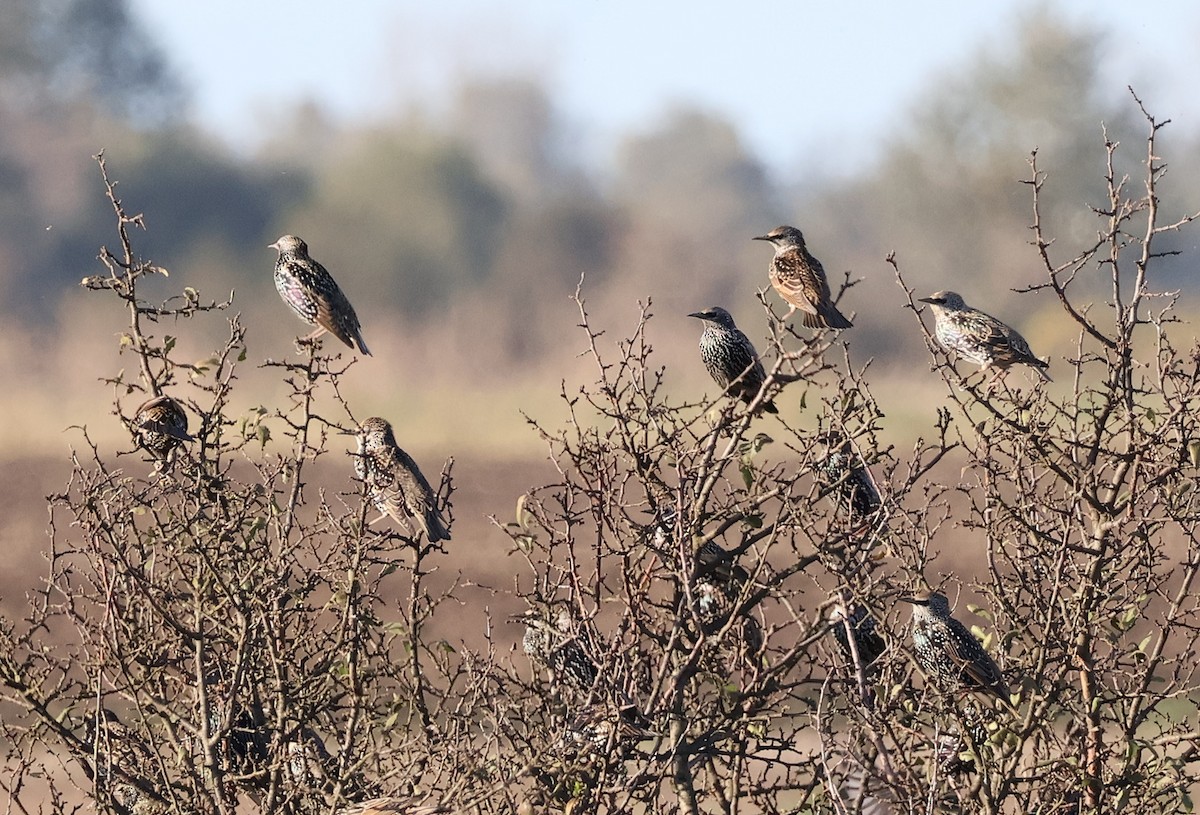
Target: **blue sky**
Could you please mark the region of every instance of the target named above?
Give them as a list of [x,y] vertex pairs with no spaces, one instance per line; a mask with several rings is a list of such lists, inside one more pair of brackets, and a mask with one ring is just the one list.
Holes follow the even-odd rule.
[[[866,161],[916,97],[958,68],[981,44],[1002,51],[1016,15],[1037,6],[1028,0],[975,3],[923,0],[915,2],[658,2],[643,0],[439,0],[432,2],[294,0],[284,3],[208,0],[198,3],[132,0],[132,6],[193,88],[196,119],[238,147],[250,148],[292,104],[311,98],[339,118],[382,118],[415,104],[436,111],[444,92],[466,73],[531,74],[542,77],[593,157],[602,158],[622,133],[647,128],[671,105],[688,102],[718,111],[734,120],[754,151],[776,169],[796,168],[823,154],[848,162]],[[1116,3],[1099,0],[1049,0],[1043,4],[1108,32],[1107,80],[1116,96],[1132,83],[1157,115],[1173,118],[1181,129],[1196,132],[1200,118],[1200,4],[1183,0]]]

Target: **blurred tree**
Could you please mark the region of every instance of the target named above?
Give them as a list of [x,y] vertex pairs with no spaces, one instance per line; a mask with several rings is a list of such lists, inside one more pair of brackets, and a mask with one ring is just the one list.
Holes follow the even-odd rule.
[[523,203],[545,201],[546,194],[559,195],[565,190],[591,186],[575,163],[580,157],[572,151],[565,127],[544,86],[532,79],[509,78],[468,80],[458,88],[450,121],[451,131],[468,149],[480,164],[512,195]]
[[129,128],[152,128],[180,116],[186,96],[162,53],[132,17],[127,0],[8,0],[0,4],[0,112],[6,124],[0,135],[0,283],[5,311],[24,316],[32,326],[41,324],[56,311],[63,282],[76,282],[94,251],[97,223],[81,206],[91,188],[85,177],[89,156],[107,142],[137,143],[141,135]]
[[480,285],[490,277],[510,206],[500,191],[484,177],[478,164],[466,150],[441,136],[414,128],[360,133],[342,155],[317,170],[312,196],[285,214],[277,231],[292,231],[305,237],[316,256],[353,258],[360,286],[371,292],[376,308],[395,310],[409,316],[424,314],[444,304],[458,292]]
[[[1065,239],[1076,241],[1095,233],[1084,204],[1104,200],[1104,166],[1095,159],[1103,122],[1113,140],[1134,132],[1128,106],[1114,107],[1102,91],[1103,38],[1095,27],[1075,24],[1041,5],[1018,19],[1012,36],[999,39],[1004,48],[984,50],[963,68],[939,76],[923,99],[918,100],[907,123],[897,127],[877,168],[807,194],[798,220],[810,238],[820,235],[843,249],[847,265],[861,273],[888,275],[880,260],[890,250],[911,261],[914,282],[921,291],[949,288],[962,292],[969,301],[1004,296],[1009,288],[1029,283],[1036,274],[1035,257],[1028,248],[1027,163],[1032,150],[1054,168],[1053,195],[1042,200],[1045,223]],[[858,297],[853,306],[872,312],[858,336],[872,353],[890,345],[902,313],[897,304]]]
[[[777,195],[762,164],[748,152],[732,123],[712,114],[693,109],[679,109],[670,114],[664,124],[656,130],[629,138],[620,146],[615,171],[615,197],[628,212],[633,227],[626,251],[640,260],[621,264],[622,269],[635,276],[642,291],[650,281],[656,298],[665,293],[671,306],[691,310],[704,305],[744,303],[747,288],[740,270],[751,268],[755,254],[750,239],[778,224],[780,209]],[[766,258],[762,258],[762,281],[765,285]],[[679,291],[684,299],[670,296]]]
[[8,0],[0,6],[0,106],[24,111],[85,100],[136,124],[158,124],[179,115],[184,99],[182,86],[171,70],[165,57],[132,17],[126,0]]

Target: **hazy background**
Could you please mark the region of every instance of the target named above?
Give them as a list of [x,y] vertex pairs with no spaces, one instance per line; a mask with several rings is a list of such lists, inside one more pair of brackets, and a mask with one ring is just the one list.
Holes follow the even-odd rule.
[[[78,289],[79,278],[102,271],[94,255],[116,235],[91,154],[104,149],[127,208],[147,214],[138,250],[172,272],[148,286],[150,297],[191,286],[216,299],[236,290],[235,307],[249,324],[250,355],[235,409],[271,404],[285,392],[251,364],[292,353],[292,338],[305,332],[272,290],[270,242],[286,231],[302,235],[355,303],[375,355],[347,374],[347,391],[362,415],[387,415],[418,460],[526,460],[543,449],[518,410],[552,420],[560,384],[589,376],[571,295],[582,273],[593,317],[615,339],[633,327],[639,299],[654,302],[651,341],[681,399],[712,391],[694,348],[701,327],[685,313],[724,304],[755,339],[766,329],[754,292],[765,285],[770,248],[749,239],[785,221],[800,226],[832,277],[847,270],[864,279],[843,304],[858,317],[844,339],[858,365],[874,357],[871,379],[899,442],[929,428],[939,386],[884,256],[895,250],[911,283],[924,292],[949,287],[1018,326],[1053,369],[1073,350],[1072,334],[1047,298],[1018,297],[1009,289],[1042,278],[1029,238],[1028,154],[1036,146],[1049,177],[1044,205],[1057,261],[1071,256],[1096,230],[1087,205],[1103,203],[1103,121],[1131,170],[1144,155],[1144,128],[1125,86],[1132,83],[1155,115],[1175,120],[1160,144],[1172,167],[1162,200],[1167,219],[1200,208],[1200,7],[1187,2],[1107,4],[1085,0],[975,4],[487,2],[483,0],[251,3],[235,0],[182,4],[149,0],[5,0],[0,10],[0,257],[1,449],[22,468],[41,456],[63,462],[78,423],[113,447],[125,441],[99,379],[132,362],[115,354],[124,317],[112,302]],[[1184,313],[1195,312],[1197,241],[1170,236],[1164,243],[1184,254],[1163,263],[1155,287],[1185,289]],[[189,326],[159,325],[199,361],[224,334],[219,320]],[[799,387],[778,400],[783,410],[799,410]]]

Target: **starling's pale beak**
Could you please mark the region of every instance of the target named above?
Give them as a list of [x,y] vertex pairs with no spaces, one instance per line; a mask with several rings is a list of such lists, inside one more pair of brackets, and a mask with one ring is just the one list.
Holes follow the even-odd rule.
[[917,298],[919,302],[927,303],[931,304],[935,302],[935,298],[929,297],[925,297],[921,298]]
[[917,598],[910,596],[902,596],[897,598],[899,601],[915,605],[922,604]]
[[765,235],[761,236],[756,236],[751,239],[755,240],[759,240],[770,241],[771,239],[769,236]]
[[706,319],[707,315],[707,312],[694,312],[689,314],[686,316],[702,319]]

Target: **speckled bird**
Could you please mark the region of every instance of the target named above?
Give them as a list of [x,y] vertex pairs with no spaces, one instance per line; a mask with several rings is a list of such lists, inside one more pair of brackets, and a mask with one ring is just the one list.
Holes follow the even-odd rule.
[[[735,581],[718,580],[714,574],[697,578],[692,593],[695,602],[697,618],[705,635],[710,637],[719,634],[729,622],[741,597],[741,586]],[[734,638],[733,645],[739,661],[750,666],[756,665],[765,644],[762,627],[759,621],[749,609],[743,609],[730,629]]]
[[789,316],[796,308],[805,313],[801,321],[805,327],[843,329],[851,327],[852,323],[836,308],[823,266],[807,249],[804,237],[799,229],[784,225],[753,239],[771,242],[776,250],[770,266],[770,280],[775,290],[790,305]]
[[194,439],[187,431],[188,421],[186,413],[181,405],[170,396],[162,395],[149,399],[137,408],[132,424],[136,442],[159,461],[161,467],[168,467],[173,461],[177,448],[183,443]]
[[584,706],[577,710],[567,723],[560,739],[561,746],[576,752],[589,752],[632,745],[642,740],[656,735],[650,728],[650,721],[633,705],[617,706],[605,703],[597,703]]
[[[717,305],[706,310],[692,313],[687,316],[703,320],[706,326],[699,343],[702,360],[713,379],[725,391],[749,405],[758,395],[766,378],[765,370],[751,341],[737,326],[728,311]],[[768,400],[762,403],[761,410],[774,414],[778,412],[773,402]]]
[[438,509],[436,495],[414,460],[396,444],[391,425],[382,418],[372,417],[362,423],[357,434],[358,448],[355,458],[355,472],[366,485],[369,498],[381,512],[407,529],[407,517],[414,518],[431,543],[451,539],[445,522]]
[[999,667],[967,627],[951,616],[947,598],[940,593],[920,592],[901,600],[913,605],[911,626],[914,647],[918,663],[927,677],[945,691],[981,691],[996,697],[1007,705],[1011,705],[1009,691]]
[[353,307],[329,272],[318,262],[309,257],[307,244],[296,235],[284,235],[271,245],[279,254],[274,271],[274,279],[277,290],[282,298],[304,322],[318,327],[304,340],[313,340],[328,331],[349,347],[358,349],[364,355],[371,355],[363,339],[359,320]]
[[454,811],[452,807],[434,803],[428,803],[418,798],[403,796],[390,796],[377,798],[350,805],[337,811],[337,815],[449,815]]
[[834,607],[831,617],[833,624],[832,631],[847,661],[852,666],[859,665],[868,670],[879,658],[887,648],[887,643],[880,634],[877,623],[865,606],[852,602],[845,598],[843,602]]
[[[742,598],[743,590],[750,581],[750,574],[737,561],[731,552],[710,539],[695,551],[696,564],[692,595],[697,620],[703,633],[710,637],[718,634],[726,627]],[[730,629],[733,639],[731,643],[741,663],[752,666],[757,664],[764,645],[762,626],[750,609],[742,607]]]
[[164,798],[156,794],[159,786],[158,757],[148,746],[148,734],[126,727],[114,712],[102,708],[97,715],[90,716],[84,729],[83,736],[87,756],[94,761],[95,786],[101,801],[108,804],[108,798],[133,815],[165,815],[173,810]]
[[1045,381],[1052,381],[1046,370],[1048,363],[1034,356],[1026,340],[1014,329],[997,319],[966,304],[960,294],[950,291],[940,291],[919,300],[930,305],[935,315],[935,334],[940,344],[952,354],[979,365],[984,372],[995,367],[997,376],[1014,364],[1025,364],[1034,368]]
[[832,430],[820,435],[819,440],[825,444],[825,455],[818,465],[821,477],[832,496],[836,498],[839,507],[848,511],[855,521],[870,521],[883,505],[880,495],[870,471],[847,437],[839,431]]
[[556,682],[582,695],[588,695],[595,684],[599,672],[596,662],[589,653],[591,649],[586,633],[578,629],[567,609],[561,609],[552,621],[536,609],[531,609],[516,619],[525,622],[526,628],[522,641],[523,650],[532,662],[551,671]]

